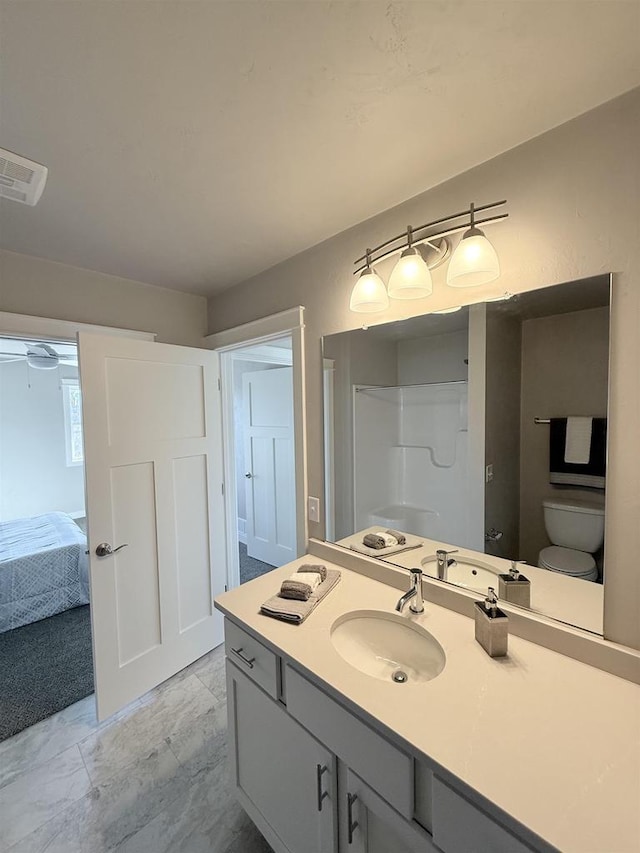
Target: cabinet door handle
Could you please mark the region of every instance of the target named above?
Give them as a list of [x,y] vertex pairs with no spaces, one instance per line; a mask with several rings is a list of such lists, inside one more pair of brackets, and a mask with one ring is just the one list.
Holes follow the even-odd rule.
[[349,792],[347,794],[347,810],[348,832],[348,843],[350,846],[353,842],[353,834],[359,825],[358,821],[353,821],[353,805],[358,799],[357,795]]
[[236,649],[231,647],[231,651],[236,655],[250,668],[254,668],[255,657],[251,658],[246,657],[243,653],[243,647]]
[[322,791],[322,777],[324,773],[328,771],[328,767],[326,765],[316,764],[317,780],[317,808],[318,812],[322,812],[322,804],[324,799],[329,797],[329,791]]

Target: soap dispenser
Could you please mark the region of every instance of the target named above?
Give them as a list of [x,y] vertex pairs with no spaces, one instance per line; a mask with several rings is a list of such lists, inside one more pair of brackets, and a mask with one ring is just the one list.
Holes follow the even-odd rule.
[[531,583],[529,579],[519,571],[518,564],[522,564],[526,561],[517,561],[513,560],[509,574],[499,574],[499,597],[503,600],[530,609],[531,587]]
[[487,596],[484,601],[475,603],[475,638],[483,647],[490,657],[500,657],[507,655],[508,633],[508,618],[505,613],[500,610],[497,605],[498,598],[493,587],[489,587]]

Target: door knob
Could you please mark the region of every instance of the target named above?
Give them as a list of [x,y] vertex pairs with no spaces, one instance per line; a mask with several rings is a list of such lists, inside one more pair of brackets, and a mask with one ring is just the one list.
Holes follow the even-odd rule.
[[115,553],[123,548],[128,546],[128,542],[123,544],[114,549],[112,547],[109,543],[103,542],[96,547],[95,552],[98,557],[104,557],[109,556]]
[[251,472],[246,472],[244,476],[248,479],[252,479],[253,476]]

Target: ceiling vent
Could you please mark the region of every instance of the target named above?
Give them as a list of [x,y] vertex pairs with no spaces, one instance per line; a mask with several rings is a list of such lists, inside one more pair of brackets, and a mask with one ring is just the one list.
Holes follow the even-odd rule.
[[36,204],[40,198],[46,183],[48,171],[47,167],[0,148],[0,196],[32,206]]

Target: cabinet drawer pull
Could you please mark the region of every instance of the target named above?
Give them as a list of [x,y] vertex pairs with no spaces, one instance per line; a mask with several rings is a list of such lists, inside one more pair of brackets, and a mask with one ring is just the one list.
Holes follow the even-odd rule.
[[322,791],[322,777],[324,773],[328,771],[328,767],[326,765],[316,764],[317,776],[317,808],[318,812],[322,812],[322,804],[324,799],[329,797],[329,791]]
[[358,821],[353,821],[353,805],[358,799],[357,795],[347,792],[347,810],[348,832],[348,844],[353,844],[353,834],[359,825]]
[[250,669],[254,668],[255,657],[249,658],[242,654],[243,650],[243,646],[239,648],[231,648],[231,651],[241,659]]

